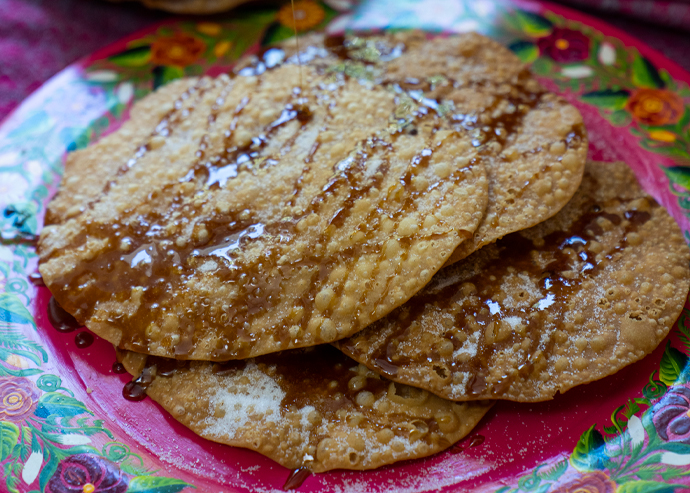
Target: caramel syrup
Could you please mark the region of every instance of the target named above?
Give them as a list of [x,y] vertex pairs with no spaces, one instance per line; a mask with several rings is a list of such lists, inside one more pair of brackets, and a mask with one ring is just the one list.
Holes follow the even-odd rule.
[[[314,241],[325,245],[353,213],[353,207],[357,200],[379,186],[390,165],[388,159],[396,140],[406,133],[413,136],[418,125],[430,124],[438,128],[446,120],[437,110],[440,101],[426,99],[399,129],[382,138],[373,136],[362,140],[350,157],[334,165],[331,179],[306,207],[292,217],[285,217],[265,225],[257,218],[237,211],[221,214],[211,213],[202,219],[210,235],[202,244],[174,245],[174,238],[161,227],[174,214],[200,218],[200,204],[185,199],[181,185],[191,183],[199,189],[222,187],[240,173],[251,172],[252,166],[271,166],[278,162],[279,155],[262,155],[273,133],[288,122],[296,120],[302,124],[282,148],[290,146],[311,121],[312,113],[299,100],[288,102],[280,116],[243,147],[231,146],[231,138],[240,115],[249,100],[248,96],[236,107],[233,122],[225,132],[226,143],[219,155],[210,155],[206,139],[202,139],[193,164],[187,175],[151,194],[149,210],[130,221],[106,225],[90,222],[73,242],[77,246],[91,239],[108,239],[107,246],[94,260],[82,262],[72,271],[53,281],[52,287],[66,286],[55,293],[66,309],[83,322],[92,317],[96,304],[105,299],[123,302],[130,298],[132,286],[141,286],[144,290],[137,315],[115,321],[122,330],[121,346],[142,352],[149,350],[144,328],[159,322],[175,302],[172,297],[184,293],[187,279],[194,275],[192,263],[204,258],[218,259],[220,264],[217,275],[223,282],[237,286],[239,296],[224,314],[218,307],[195,303],[179,314],[180,338],[171,351],[177,358],[186,358],[193,349],[197,321],[204,320],[205,330],[218,330],[217,350],[209,358],[216,361],[246,357],[256,336],[246,331],[253,320],[269,311],[279,298],[281,282],[301,269],[316,269],[319,282],[327,279],[334,264],[342,257],[356,257],[381,250],[366,242],[328,257],[308,251],[299,261],[279,266],[280,249],[267,249],[255,262],[237,265],[237,251],[257,237],[269,235],[287,243],[296,235],[295,226],[304,216],[321,213],[324,203],[341,190],[348,190],[330,221],[330,226]],[[520,125],[527,110],[540,104],[542,93],[529,92],[523,83],[528,79],[525,71],[510,95],[497,97],[485,113],[491,114],[500,101],[507,99],[518,111],[479,123],[475,115],[454,114],[449,116],[451,127],[458,131],[481,130],[484,136],[475,140],[481,152],[490,152],[486,144]],[[402,179],[403,195],[399,201],[386,201],[384,193],[368,217],[362,220],[359,231],[369,238],[379,229],[380,218],[385,214],[396,223],[407,214],[420,192],[411,187],[412,178],[429,165],[434,146],[430,142],[410,163]],[[157,127],[155,134],[167,136],[184,117],[183,103],[195,96],[200,99],[207,87],[195,86],[178,101]],[[403,97],[412,91],[425,91],[430,83],[407,79],[379,81]],[[326,39],[327,49],[344,59],[351,55],[345,38]],[[292,206],[299,198],[302,188],[301,181],[318,146],[305,159],[304,171],[294,184],[294,194],[287,204]],[[297,302],[305,313],[312,313],[318,283]],[[288,326],[277,327],[277,339],[286,347],[290,342]],[[468,168],[454,170],[447,181],[458,184],[465,179]],[[149,146],[144,141],[135,155],[121,170],[126,173]],[[262,61],[247,75],[255,75],[273,67]],[[207,125],[212,125],[223,101],[213,106]],[[379,174],[366,173],[370,161],[379,161]],[[125,255],[118,246],[126,240],[132,248]],[[583,137],[577,129],[571,137],[574,141]],[[401,239],[406,242],[429,238],[414,237]],[[309,318],[305,316],[301,322],[304,328]],[[85,285],[84,279],[94,279]]]
[[[556,231],[543,238],[543,245],[537,246],[519,232],[511,234],[496,242],[500,255],[476,275],[446,285],[439,291],[418,294],[408,301],[409,315],[387,337],[370,357],[376,370],[387,376],[396,376],[400,367],[414,363],[425,365],[427,361],[440,362],[452,372],[469,372],[473,377],[466,383],[466,394],[475,396],[489,392],[501,395],[514,377],[505,376],[488,388],[485,372],[494,353],[523,339],[515,333],[498,343],[488,343],[483,335],[478,344],[477,354],[464,364],[450,358],[441,358],[437,352],[421,353],[415,360],[398,354],[398,344],[407,338],[412,322],[419,320],[425,310],[432,305],[436,309],[447,310],[457,301],[460,283],[470,283],[476,286],[475,301],[469,306],[464,306],[454,317],[454,327],[468,327],[478,323],[483,333],[489,325],[509,316],[520,317],[526,326],[526,333],[532,342],[523,361],[517,367],[518,377],[525,378],[533,371],[533,355],[539,350],[549,353],[555,342],[551,339],[544,344],[540,343],[540,335],[549,315],[559,321],[564,319],[568,301],[585,280],[593,278],[599,270],[625,247],[625,239],[629,233],[634,232],[651,218],[650,212],[628,210],[621,216],[603,211],[599,205],[590,200],[586,209],[566,231]],[[505,309],[492,300],[501,292],[501,280],[511,272],[528,272],[532,277],[541,278],[542,298],[528,311],[524,308]],[[603,218],[622,229],[620,243],[598,261],[595,254],[586,248],[587,243],[604,233],[598,222]],[[454,351],[463,345],[450,330],[445,337],[453,343]],[[552,259],[546,266],[540,267],[532,260],[535,256]],[[347,354],[357,355],[357,350],[351,343],[343,346]],[[659,205],[649,199],[653,208]],[[622,226],[623,216],[627,222]]]
[[29,280],[34,286],[39,287],[44,287],[46,286],[40,272],[34,272],[28,276]]
[[88,347],[94,343],[94,337],[91,333],[84,331],[78,333],[75,337],[75,343],[77,347],[82,349]]
[[57,330],[64,333],[71,332],[83,326],[70,314],[59,305],[55,298],[51,296],[48,306],[47,311],[48,318],[52,326]]
[[312,473],[308,468],[302,466],[291,471],[282,489],[286,491],[298,489],[304,482]]
[[466,440],[461,443],[454,444],[450,449],[450,453],[455,454],[461,453],[470,448],[481,445],[485,441],[485,437],[482,435],[476,435],[469,439]]

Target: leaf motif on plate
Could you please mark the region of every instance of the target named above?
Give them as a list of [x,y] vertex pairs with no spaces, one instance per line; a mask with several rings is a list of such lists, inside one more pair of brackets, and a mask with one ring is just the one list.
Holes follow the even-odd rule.
[[570,460],[571,464],[577,469],[581,471],[589,471],[599,469],[603,469],[606,461],[605,450],[605,442],[601,433],[595,429],[596,424],[592,426],[582,434],[571,455]]
[[668,341],[660,365],[660,374],[659,379],[668,386],[678,383],[687,364],[688,360],[688,357],[669,343]]
[[632,73],[631,78],[633,83],[638,87],[643,87],[657,89],[665,87],[665,84],[659,73],[653,64],[645,57],[639,54],[636,54],[632,64]]
[[34,322],[33,317],[18,297],[12,293],[0,293],[0,321],[9,324],[33,324]]
[[527,41],[522,40],[511,43],[508,47],[525,63],[531,63],[539,57],[539,48],[534,43]]
[[129,484],[128,493],[176,493],[188,487],[195,488],[184,481],[178,479],[156,476],[137,476],[131,480]]
[[44,418],[51,416],[74,416],[85,413],[92,414],[81,401],[69,396],[56,392],[50,392],[43,395],[40,399],[34,414],[39,417]]
[[591,104],[599,108],[612,111],[619,110],[624,108],[630,96],[630,91],[623,89],[603,89],[605,90],[594,91],[583,94],[580,98],[586,103]]
[[133,47],[111,56],[107,59],[115,64],[124,67],[141,67],[147,64],[151,58],[151,47],[147,45],[145,46],[141,46]]
[[672,493],[676,487],[685,487],[682,485],[675,485],[662,482],[645,480],[641,481],[629,481],[619,486],[616,493],[658,493],[667,492]]

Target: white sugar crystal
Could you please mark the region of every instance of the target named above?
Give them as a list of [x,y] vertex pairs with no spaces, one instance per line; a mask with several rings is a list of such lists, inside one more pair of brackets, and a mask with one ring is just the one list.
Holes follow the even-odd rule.
[[[251,381],[250,385],[244,386],[236,392],[228,391],[225,386],[219,384],[218,391],[210,400],[211,414],[206,420],[207,427],[204,434],[214,436],[233,437],[239,429],[248,425],[251,419],[250,414],[250,408],[253,414],[262,414],[264,420],[275,422],[280,419],[280,405],[285,393],[274,380],[259,370],[255,363],[249,363],[242,375],[247,376]],[[229,382],[226,376],[221,382],[228,386],[237,385],[239,378],[233,378]],[[225,415],[221,418],[214,417],[214,413],[219,408],[225,411]]]

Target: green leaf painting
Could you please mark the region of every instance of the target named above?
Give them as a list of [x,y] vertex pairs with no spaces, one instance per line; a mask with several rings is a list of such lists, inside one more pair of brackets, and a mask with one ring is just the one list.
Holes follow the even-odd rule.
[[153,88],[154,90],[174,80],[185,76],[184,69],[179,67],[167,66],[158,66],[153,69]]
[[151,47],[147,45],[148,46],[143,46],[133,47],[108,58],[114,64],[124,67],[141,67],[147,64],[151,58]]
[[623,484],[617,489],[617,493],[666,493],[664,492],[672,493],[678,487],[683,485],[673,485],[663,482],[645,480],[643,481],[630,481]]
[[672,184],[680,186],[690,191],[690,168],[682,167],[678,167],[674,167],[664,168],[664,171],[668,179]]
[[19,428],[14,423],[7,421],[0,421],[0,461],[3,461],[9,457],[19,437]]
[[45,394],[40,398],[39,403],[35,411],[35,415],[44,418],[52,415],[63,416],[74,416],[85,413],[92,414],[81,401],[69,396],[56,392],[50,392]]
[[603,90],[589,92],[582,95],[581,98],[584,102],[591,104],[599,108],[613,111],[623,109],[630,96],[630,91],[622,89],[607,89]]
[[546,36],[551,33],[553,26],[552,22],[540,15],[530,12],[517,9],[512,17],[513,25],[519,29],[522,32],[534,37],[541,37]]
[[638,54],[636,54],[632,64],[632,81],[637,87],[656,88],[663,88],[665,84],[654,65],[646,58]]
[[178,479],[155,476],[139,476],[131,479],[127,493],[176,493],[192,485]]
[[25,307],[19,298],[14,293],[0,293],[0,321],[9,324],[32,324],[34,323],[32,315]]
[[508,47],[525,63],[530,63],[536,60],[539,56],[539,48],[533,43],[526,41],[518,41],[513,43]]
[[592,425],[589,429],[582,434],[572,453],[570,460],[573,466],[577,469],[585,471],[603,468],[604,447],[605,443],[601,433],[595,429],[596,425]]
[[677,349],[671,346],[670,342],[668,342],[661,361],[659,379],[668,386],[670,386],[678,382],[683,371],[688,361],[688,356],[687,356]]

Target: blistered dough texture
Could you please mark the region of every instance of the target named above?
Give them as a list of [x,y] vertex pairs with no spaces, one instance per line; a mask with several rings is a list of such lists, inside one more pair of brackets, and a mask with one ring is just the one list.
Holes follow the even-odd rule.
[[[353,74],[368,80],[388,82],[398,95],[401,131],[414,133],[418,127],[414,122],[405,122],[405,108],[412,112],[419,107],[434,108],[451,121],[454,129],[469,136],[478,153],[478,159],[485,167],[489,184],[489,199],[482,222],[469,240],[462,242],[447,261],[447,266],[508,234],[534,226],[557,213],[575,193],[582,179],[588,148],[587,135],[580,112],[563,98],[545,91],[513,52],[497,42],[475,33],[429,39],[426,33],[415,31],[402,31],[397,33],[362,37],[347,36],[342,44],[318,34],[306,36],[302,43],[315,46],[335,45],[340,59],[331,56],[313,63],[330,63],[330,69]],[[403,50],[398,58],[390,55],[397,49]]]
[[[202,79],[167,90],[164,102],[156,92],[135,107],[131,121],[122,129],[72,158],[61,197],[72,194],[74,177],[90,170],[103,172],[102,187],[92,186],[71,206],[55,205],[56,222],[43,230],[40,243],[41,273],[58,302],[81,322],[119,347],[160,356],[221,361],[328,342],[351,335],[404,302],[429,281],[463,239],[470,237],[482,218],[489,193],[484,167],[468,133],[457,131],[442,112],[412,106],[389,85],[372,84],[322,64],[299,67],[289,63],[267,70],[261,61],[232,78]],[[151,98],[169,111],[156,123],[145,110]],[[113,158],[108,152],[119,144],[128,148],[128,154]],[[413,124],[416,131],[403,131]]]
[[129,118],[117,132],[107,136],[85,149],[75,151],[67,155],[63,176],[58,193],[48,204],[45,224],[59,224],[79,214],[87,207],[89,202],[98,198],[107,182],[118,174],[118,170],[124,166],[141,147],[146,144],[158,124],[172,110],[177,99],[180,95],[194,86],[198,81],[192,77],[173,81],[133,106]]
[[435,91],[454,103],[452,112],[459,125],[472,127],[473,142],[481,152],[489,181],[489,201],[484,218],[470,241],[463,242],[447,262],[446,266],[464,258],[476,250],[510,233],[534,226],[557,213],[575,193],[582,179],[587,153],[588,143],[581,115],[576,108],[560,97],[544,91],[511,50],[472,32],[458,37],[436,39],[430,43],[420,43],[392,62],[401,72],[408,70],[416,77],[415,70],[446,77],[454,82],[453,87],[438,81]]
[[582,185],[577,194],[559,214],[534,228],[511,235],[440,271],[426,288],[395,312],[339,345],[348,355],[400,382],[421,387],[457,401],[492,398],[539,402],[578,385],[610,375],[654,350],[675,322],[687,297],[690,280],[690,252],[676,223],[660,205],[642,191],[626,164],[588,163]]
[[[305,466],[314,472],[336,469],[370,469],[397,461],[427,456],[444,449],[469,433],[491,406],[492,402],[454,403],[422,390],[391,382],[353,361],[332,347],[322,346],[220,365],[206,362],[193,362],[172,371],[148,362],[148,394],[176,419],[202,437],[218,442],[255,450],[289,468]],[[123,361],[129,373],[140,375],[143,356],[128,352]],[[169,376],[153,376],[161,370]]]

